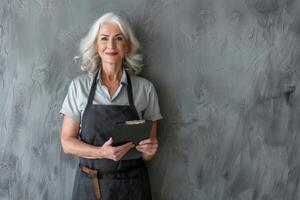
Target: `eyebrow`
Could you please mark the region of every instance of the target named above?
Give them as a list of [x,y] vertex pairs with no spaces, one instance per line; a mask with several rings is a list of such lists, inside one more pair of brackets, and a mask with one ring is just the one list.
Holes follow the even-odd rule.
[[[119,33],[115,35],[113,36],[115,37],[120,35],[123,36],[123,34],[121,33]],[[110,35],[104,34],[99,34],[102,36],[108,36]]]

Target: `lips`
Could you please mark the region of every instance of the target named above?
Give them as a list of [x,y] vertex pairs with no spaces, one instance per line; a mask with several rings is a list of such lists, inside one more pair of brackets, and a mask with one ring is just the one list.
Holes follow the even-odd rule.
[[105,54],[110,56],[114,56],[118,54],[118,52],[106,52]]

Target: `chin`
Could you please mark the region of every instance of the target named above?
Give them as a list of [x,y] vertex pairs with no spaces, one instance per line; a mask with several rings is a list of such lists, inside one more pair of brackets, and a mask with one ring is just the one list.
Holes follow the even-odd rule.
[[105,59],[104,62],[111,64],[122,63],[122,59]]

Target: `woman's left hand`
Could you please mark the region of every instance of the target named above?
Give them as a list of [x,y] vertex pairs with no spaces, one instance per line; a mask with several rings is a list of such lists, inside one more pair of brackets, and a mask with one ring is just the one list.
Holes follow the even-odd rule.
[[156,138],[157,137],[153,137],[140,141],[139,143],[136,147],[137,150],[142,153],[142,156],[144,160],[151,160],[152,158],[156,153],[158,149],[158,142]]

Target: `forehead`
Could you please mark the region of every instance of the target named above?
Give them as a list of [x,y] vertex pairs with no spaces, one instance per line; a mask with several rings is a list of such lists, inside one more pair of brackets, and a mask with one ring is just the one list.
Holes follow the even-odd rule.
[[110,22],[104,22],[101,26],[99,32],[101,34],[117,34],[122,33],[119,27],[116,23]]

